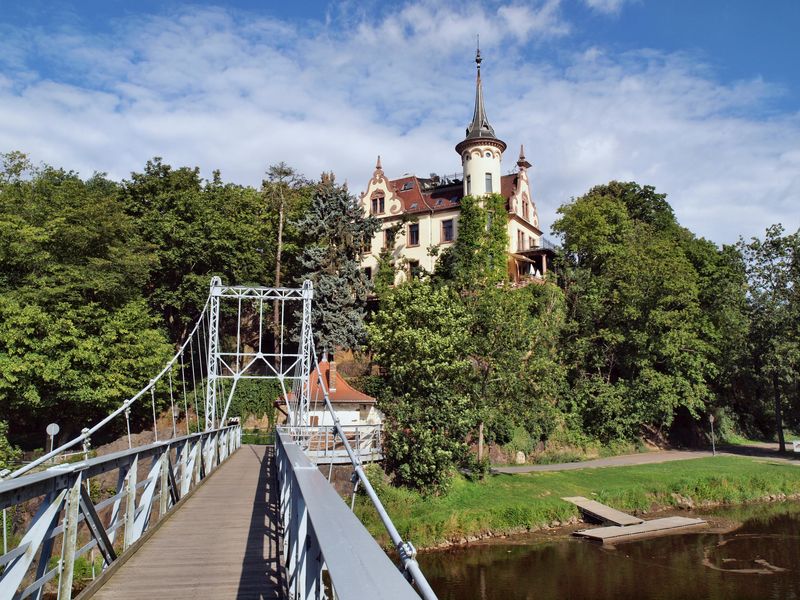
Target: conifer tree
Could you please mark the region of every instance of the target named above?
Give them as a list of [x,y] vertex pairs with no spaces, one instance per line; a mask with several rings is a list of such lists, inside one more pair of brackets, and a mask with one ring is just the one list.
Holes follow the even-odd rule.
[[314,286],[315,293],[312,305],[312,325],[318,350],[332,352],[338,347],[354,349],[364,344],[366,333],[364,320],[367,295],[370,290],[370,283],[360,266],[360,253],[367,246],[380,226],[374,217],[366,216],[358,203],[345,186],[336,185],[332,174],[323,177],[314,195],[307,214],[297,225],[307,240],[301,259],[304,274],[298,283],[310,278]]

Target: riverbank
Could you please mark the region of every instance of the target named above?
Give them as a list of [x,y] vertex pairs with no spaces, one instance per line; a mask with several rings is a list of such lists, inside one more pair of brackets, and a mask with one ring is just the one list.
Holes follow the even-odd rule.
[[[561,500],[565,496],[586,496],[627,512],[642,515],[669,509],[732,505],[763,501],[780,501],[800,495],[800,467],[783,462],[728,456],[718,456],[670,463],[520,474],[493,474],[480,481],[470,481],[458,475],[446,496],[425,498],[412,491],[395,488],[375,475],[370,477],[402,537],[412,541],[418,549],[442,548],[489,538],[576,525],[581,515],[575,506]],[[389,540],[374,510],[361,499],[357,505],[357,513],[375,538],[386,547],[390,546]]]

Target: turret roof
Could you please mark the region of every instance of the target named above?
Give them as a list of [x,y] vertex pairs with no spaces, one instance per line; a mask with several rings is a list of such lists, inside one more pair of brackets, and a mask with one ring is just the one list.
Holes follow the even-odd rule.
[[460,154],[465,145],[473,141],[492,141],[502,146],[502,150],[505,150],[506,144],[497,138],[493,128],[489,123],[485,108],[482,87],[481,74],[480,70],[482,58],[478,47],[475,60],[477,67],[475,102],[473,117],[471,122],[466,129],[466,138],[456,146],[456,150]]

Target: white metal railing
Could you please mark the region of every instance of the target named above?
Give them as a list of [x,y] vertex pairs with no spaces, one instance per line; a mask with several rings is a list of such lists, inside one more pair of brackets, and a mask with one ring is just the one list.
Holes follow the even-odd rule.
[[[0,598],[43,598],[45,586],[55,578],[59,600],[69,600],[72,596],[75,560],[89,553],[93,567],[96,553],[102,558],[102,570],[110,565],[208,475],[241,446],[241,427],[236,425],[175,438],[75,463],[55,466],[47,470],[0,482],[0,509],[15,508],[22,510],[40,501],[38,510],[14,547],[0,555]],[[104,498],[96,498],[97,482],[116,472],[115,494]],[[51,567],[52,549],[60,547],[60,559]],[[146,471],[146,478],[139,480],[139,470]]]
[[334,598],[341,600],[420,600],[413,588],[332,487],[301,447],[288,433],[278,432],[276,436],[276,459],[280,498],[280,515],[283,526],[283,545],[289,597],[303,600],[329,598],[323,580],[323,572],[327,571]]
[[[335,435],[341,442],[353,471],[353,495],[349,511],[333,488],[305,452],[302,428],[290,427],[284,432],[276,432],[276,452],[281,503],[281,522],[284,528],[284,545],[285,567],[288,577],[290,597],[294,599],[327,598],[322,587],[322,570],[329,571],[336,600],[354,600],[364,598],[417,598],[414,586],[424,600],[438,600],[416,561],[416,550],[411,542],[403,539],[377,495],[363,467],[359,452],[355,450],[331,403],[328,391],[312,344],[312,354],[315,365],[314,374],[324,398],[324,405],[332,421]],[[399,557],[402,577],[398,578],[396,569],[387,567],[391,562],[378,546],[367,530],[352,512],[356,492],[360,484],[386,530]],[[331,523],[337,527],[330,532]]]
[[[317,464],[346,464],[351,462],[343,440],[337,432],[335,425],[309,426],[290,427],[286,426],[276,428],[279,432],[291,435],[295,442],[301,445],[310,459]],[[342,425],[341,429],[353,450],[362,462],[371,462],[382,460],[382,424],[361,424],[359,425]]]

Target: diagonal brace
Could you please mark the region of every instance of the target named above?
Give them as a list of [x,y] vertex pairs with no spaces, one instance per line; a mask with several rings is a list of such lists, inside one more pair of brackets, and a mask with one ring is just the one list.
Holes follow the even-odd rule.
[[99,549],[105,561],[106,565],[110,565],[117,557],[112,544],[104,528],[98,515],[88,492],[85,487],[81,486],[80,503],[81,510],[85,517],[87,525],[96,541]]

